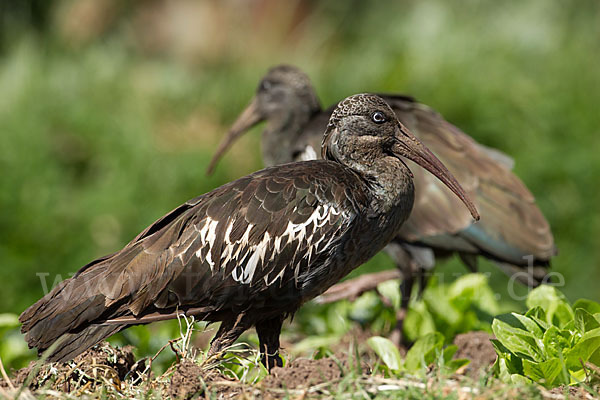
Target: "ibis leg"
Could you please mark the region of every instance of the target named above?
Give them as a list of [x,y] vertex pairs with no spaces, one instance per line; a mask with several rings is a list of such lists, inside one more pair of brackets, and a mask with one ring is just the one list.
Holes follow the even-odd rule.
[[283,363],[281,358],[279,355],[279,349],[280,345],[279,338],[283,321],[282,315],[274,318],[256,323],[256,329],[259,339],[260,351],[262,355],[262,362],[269,371],[275,366],[282,367]]
[[396,323],[395,327],[391,333],[390,338],[398,347],[403,344],[407,344],[403,334],[403,325],[408,309],[415,280],[412,271],[407,271],[403,269],[404,278],[401,283],[400,290],[401,300],[399,309],[396,313]]
[[397,243],[390,243],[385,249],[395,263],[402,276],[402,282],[400,288],[400,296],[401,300],[399,309],[396,313],[396,324],[390,335],[390,340],[395,343],[399,348],[401,344],[406,344],[403,335],[403,324],[407,313],[412,291],[415,281],[415,274],[418,267],[408,251],[401,245]]
[[244,314],[240,314],[237,318],[231,318],[223,320],[220,327],[212,341],[208,354],[208,356],[216,355],[232,345],[244,331],[250,328],[252,324],[248,320]]

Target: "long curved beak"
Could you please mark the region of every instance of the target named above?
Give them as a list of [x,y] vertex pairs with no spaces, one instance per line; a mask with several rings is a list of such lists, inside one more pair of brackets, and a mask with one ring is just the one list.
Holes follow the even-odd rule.
[[457,195],[466,206],[475,220],[479,220],[480,216],[475,206],[459,183],[455,178],[435,155],[424,145],[405,127],[399,122],[397,136],[397,142],[393,145],[392,152],[397,156],[401,156],[411,160],[431,173],[441,181],[453,192]]
[[207,176],[213,173],[217,163],[224,154],[241,135],[257,124],[265,119],[258,109],[258,103],[255,97],[236,120],[227,134],[220,143],[210,162],[206,172]]

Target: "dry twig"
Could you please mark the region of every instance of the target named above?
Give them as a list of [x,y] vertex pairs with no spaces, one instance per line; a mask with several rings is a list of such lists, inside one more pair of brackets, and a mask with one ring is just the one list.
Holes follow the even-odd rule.
[[7,384],[11,390],[15,390],[15,388],[12,382],[8,376],[5,369],[1,359],[0,357],[0,371],[4,380],[8,383]]
[[348,280],[337,284],[331,287],[321,295],[315,299],[315,302],[322,304],[326,304],[345,299],[348,300],[353,301],[365,292],[376,289],[379,284],[389,280],[402,278],[401,272],[397,269],[384,271],[370,274],[365,274],[353,279]]

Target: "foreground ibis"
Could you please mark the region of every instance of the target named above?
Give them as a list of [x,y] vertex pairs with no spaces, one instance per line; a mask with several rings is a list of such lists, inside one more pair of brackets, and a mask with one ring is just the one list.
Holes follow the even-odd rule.
[[[481,221],[475,224],[467,210],[460,206],[456,197],[429,174],[414,168],[415,200],[413,211],[396,238],[386,249],[397,265],[403,278],[400,322],[407,308],[414,281],[418,278],[424,281],[425,272],[433,268],[436,257],[444,257],[456,253],[472,271],[477,270],[477,256],[482,256],[493,261],[507,273],[523,283],[535,287],[546,280],[549,261],[556,251],[552,234],[548,223],[537,206],[533,196],[517,176],[511,172],[512,160],[497,150],[483,146],[445,120],[433,110],[410,97],[399,95],[381,95],[383,99],[390,105],[399,121],[418,137],[450,170],[474,201],[481,215]],[[322,133],[334,108],[322,110],[315,91],[308,77],[296,67],[283,65],[270,69],[260,82],[255,97],[234,123],[228,134],[222,141],[209,166],[209,174],[219,159],[239,136],[261,121],[266,121],[266,126],[262,133],[262,158],[266,165],[318,158]],[[332,299],[343,297],[351,285],[345,285],[336,293],[328,293]],[[400,332],[395,331],[395,340],[399,341]]]
[[395,236],[412,209],[414,196],[412,173],[402,160],[409,159],[431,172],[448,186],[466,206],[473,217],[478,218],[477,211],[459,184],[438,159],[396,119],[394,112],[379,96],[363,94],[344,99],[333,112],[326,127],[322,147],[323,160],[290,163],[264,169],[220,187],[183,204],[149,226],[121,250],[86,265],[21,314],[22,330],[29,345],[42,352],[57,342],[50,350],[49,361],[68,360],[105,338],[133,324],[142,324],[186,314],[208,322],[222,322],[209,350],[211,354],[219,353],[234,342],[242,332],[255,325],[258,334],[263,361],[268,368],[282,364],[278,355],[280,330],[285,317],[291,315],[305,302],[322,293],[385,246]]

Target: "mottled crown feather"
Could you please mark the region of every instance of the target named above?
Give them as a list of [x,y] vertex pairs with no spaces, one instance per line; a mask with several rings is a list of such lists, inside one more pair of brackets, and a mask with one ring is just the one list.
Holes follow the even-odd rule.
[[346,116],[355,115],[364,115],[376,110],[383,108],[393,115],[393,112],[387,103],[380,97],[373,94],[364,93],[350,96],[341,101],[334,110],[330,118],[328,126],[329,127],[335,126],[340,119]]
[[367,116],[376,111],[385,110],[386,114],[392,116],[396,116],[389,105],[380,97],[376,95],[367,93],[363,93],[350,96],[338,103],[330,118],[322,140],[321,154],[323,158],[327,158],[328,141],[333,130],[337,127],[343,118],[354,115],[358,115]]
[[294,66],[285,64],[281,64],[270,68],[265,76],[265,79],[270,79],[279,81],[284,82],[291,87],[298,89],[312,88],[312,85],[310,79],[303,71],[298,68]]

